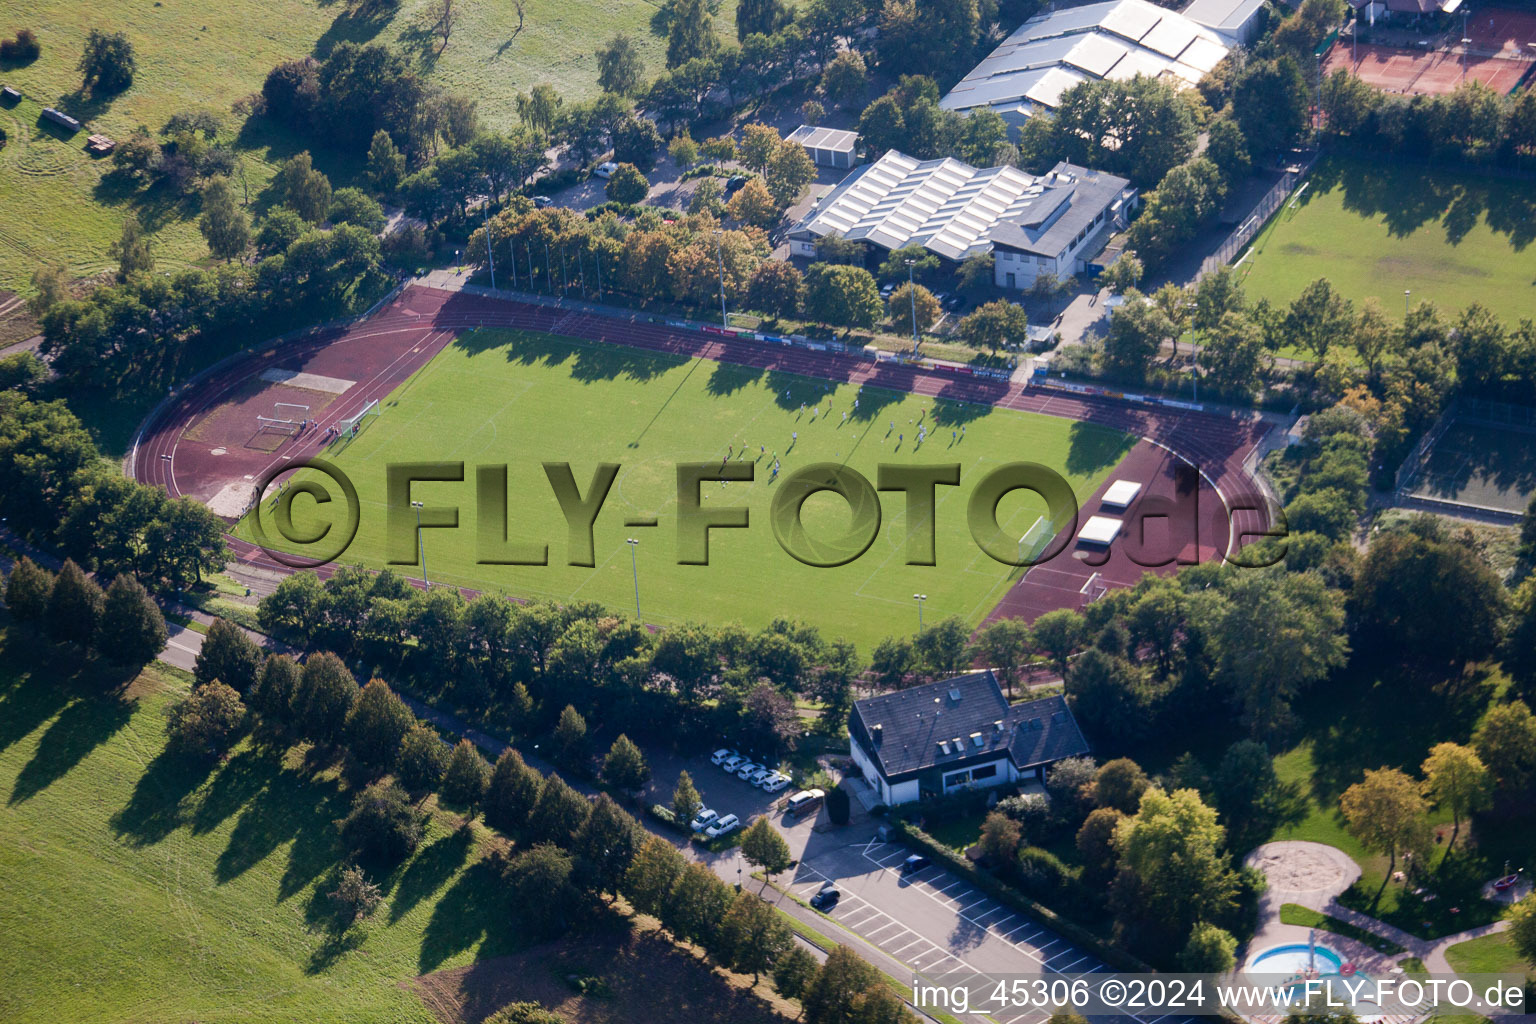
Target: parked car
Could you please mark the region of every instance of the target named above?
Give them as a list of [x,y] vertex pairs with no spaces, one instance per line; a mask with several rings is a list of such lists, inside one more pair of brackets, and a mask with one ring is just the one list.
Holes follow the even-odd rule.
[[735,751],[728,748],[722,748],[714,752],[712,756],[712,763],[718,766],[728,759],[734,756],[739,756]]
[[786,813],[797,816],[813,811],[821,805],[825,797],[824,791],[820,789],[808,789],[795,794],[789,798]]
[[741,189],[749,179],[746,175],[734,175],[727,180],[725,191],[726,196],[730,196]]
[[809,901],[812,907],[824,913],[829,913],[836,905],[840,898],[840,893],[831,882],[827,882]]
[[888,282],[880,286],[879,292],[881,299],[888,299],[895,289],[895,283]]
[[906,858],[902,863],[901,870],[902,874],[913,874],[929,866],[931,862],[927,857],[917,854],[913,854]]
[[776,772],[760,784],[763,789],[770,793],[775,793],[787,787],[791,780],[789,776]]
[[712,839],[726,834],[740,827],[740,820],[736,814],[728,814],[715,821],[704,830],[706,835]]
[[752,762],[747,762],[738,766],[734,773],[742,780],[747,780],[758,771],[762,770],[763,766]]
[[720,815],[716,811],[706,808],[702,808],[690,822],[690,827],[692,831],[697,832],[702,831],[719,819]]
[[611,178],[613,174],[617,171],[619,165],[615,162],[611,161],[607,161],[600,164],[594,169],[593,174],[598,177],[605,179]]
[[763,782],[777,774],[774,770],[765,767],[760,769],[747,778],[746,781],[755,786],[761,786]]
[[734,773],[736,769],[743,764],[747,763],[745,758],[738,754],[733,754],[724,760],[719,762],[719,766],[725,771],[729,773]]
[[546,195],[537,195],[533,197],[533,202],[536,208],[541,209],[548,208],[554,205],[553,199]]
[[963,308],[966,301],[964,296],[958,293],[954,293],[946,296],[941,301],[942,307],[949,312],[955,312]]

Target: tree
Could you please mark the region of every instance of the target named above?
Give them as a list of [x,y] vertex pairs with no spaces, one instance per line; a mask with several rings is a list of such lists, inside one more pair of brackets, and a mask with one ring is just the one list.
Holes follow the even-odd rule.
[[1059,673],[1065,676],[1070,656],[1077,651],[1086,636],[1087,628],[1081,614],[1069,609],[1058,609],[1043,614],[1035,620],[1032,630],[1036,649],[1045,654],[1056,664]]
[[860,267],[819,263],[811,264],[806,277],[805,312],[810,319],[836,326],[871,328],[882,311],[878,288],[869,272]]
[[16,390],[28,395],[35,395],[49,379],[51,372],[47,364],[31,351],[22,351],[9,356],[0,356],[0,391]]
[[1250,175],[1252,168],[1248,142],[1237,122],[1227,117],[1219,117],[1211,125],[1204,155],[1220,170],[1229,189],[1237,186]]
[[603,781],[626,793],[633,794],[642,789],[651,777],[651,770],[639,748],[622,732],[614,741],[603,761],[602,772]]
[[1005,813],[996,810],[987,814],[982,824],[978,847],[983,859],[992,866],[1002,868],[1013,864],[1020,846],[1024,839],[1024,833],[1021,824]]
[[1143,262],[1132,251],[1126,250],[1097,278],[1097,283],[1117,295],[1124,294],[1127,290],[1135,288],[1142,280],[1145,270]]
[[[766,260],[754,272],[748,287],[747,302],[753,308],[776,317],[793,317],[799,313],[805,289],[803,276],[791,263],[775,260]],[[744,187],[738,194],[745,191]]]
[[[758,177],[752,177],[731,197],[726,208],[730,217],[743,223],[763,228],[770,228],[781,219],[781,208],[763,180]],[[794,269],[791,264],[783,263],[779,265]],[[772,265],[766,262],[764,266]]]
[[136,71],[136,61],[133,45],[121,31],[109,34],[93,28],[88,35],[82,56],[77,66],[83,77],[83,88],[101,96],[119,93],[131,87]]
[[69,287],[70,278],[67,267],[62,264],[42,264],[33,271],[31,278],[34,294],[27,304],[29,312],[39,319],[50,309],[59,303],[71,297]]
[[685,171],[692,167],[698,161],[699,155],[698,145],[685,131],[672,139],[668,146],[668,152],[674,163]]
[[641,830],[639,823],[606,794],[600,794],[593,800],[589,815],[577,833],[572,848],[578,859],[578,873],[586,887],[618,894],[620,884],[632,862]]
[[837,1024],[865,1019],[861,1015],[867,996],[877,990],[886,991],[874,969],[846,945],[839,945],[832,951],[802,995],[801,1000],[805,1021],[809,1024]]
[[770,37],[776,35],[793,21],[794,11],[782,0],[742,0],[736,11],[736,26],[738,41],[744,41],[749,35],[758,34]]
[[130,213],[124,219],[119,239],[109,246],[109,255],[118,260],[117,281],[125,282],[137,274],[153,271],[154,263],[150,241],[136,216]]
[[216,681],[205,686],[195,687],[190,695],[173,705],[168,715],[167,734],[174,749],[190,755],[220,756],[230,748],[242,730],[245,722],[246,709],[239,696],[232,688]]
[[868,75],[864,59],[857,50],[847,50],[838,53],[825,67],[822,78],[822,86],[828,97],[837,105],[853,105],[863,94],[867,86]]
[[193,674],[196,685],[204,685],[216,679],[230,685],[243,696],[252,692],[265,660],[263,652],[243,629],[223,618],[215,618],[194,661]]
[[1362,781],[1350,786],[1340,797],[1340,808],[1344,815],[1347,829],[1368,850],[1390,856],[1383,888],[1393,872],[1399,852],[1406,850],[1420,850],[1425,846],[1428,832],[1427,806],[1414,779],[1396,769],[1383,768],[1373,771],[1367,770]]
[[551,775],[544,780],[538,799],[531,812],[527,830],[534,839],[568,845],[585,822],[589,812],[589,804],[585,797],[573,789],[557,775]]
[[484,1024],[567,1024],[566,1018],[553,1011],[547,1010],[538,1003],[525,1001],[508,1004],[486,1019]]
[[742,127],[742,141],[740,145],[740,159],[744,166],[761,174],[765,172],[771,159],[782,141],[777,130],[771,126],[758,123],[748,123]]
[[432,727],[423,722],[415,722],[405,733],[399,745],[399,753],[395,768],[396,777],[409,791],[420,793],[436,789],[441,782],[448,762],[449,750]]
[[332,200],[332,189],[328,178],[313,166],[312,158],[308,151],[302,151],[284,162],[274,177],[273,185],[282,203],[292,209],[305,221],[312,224],[321,222],[329,212]]
[[703,807],[703,802],[692,781],[690,774],[685,769],[680,774],[672,799],[671,809],[676,821],[685,825],[695,817]]
[[754,986],[762,972],[771,969],[777,960],[794,947],[794,935],[775,909],[757,896],[744,891],[736,894],[722,920],[719,948],[727,954],[729,965],[739,972],[752,974]]
[[266,256],[284,253],[309,230],[308,225],[294,210],[285,206],[280,206],[272,209],[264,216],[257,231],[255,241],[259,254]]
[[1020,619],[999,619],[985,625],[976,633],[970,652],[973,658],[987,665],[1007,688],[1008,694],[1012,697],[1023,670],[1027,667],[1033,642],[1033,638],[1027,623]]
[[10,612],[18,621],[31,622],[42,622],[47,614],[54,581],[53,574],[23,555],[15,563],[6,580],[5,603]]
[[1235,965],[1236,938],[1227,931],[1213,924],[1198,921],[1193,927],[1179,958],[1179,965],[1182,970],[1194,973],[1222,974],[1231,970]]
[[1517,799],[1527,793],[1536,777],[1536,719],[1528,705],[1519,700],[1495,705],[1488,710],[1473,739],[1474,749],[1495,778],[1503,795]]
[[518,93],[515,102],[518,116],[521,123],[538,132],[547,134],[554,130],[558,120],[560,108],[563,104],[563,99],[550,83],[540,83],[535,85],[529,93]]
[[741,838],[741,852],[749,863],[762,869],[766,876],[764,885],[776,874],[788,868],[792,860],[787,842],[773,827],[765,814],[759,817],[746,829]]
[[423,834],[424,818],[413,808],[406,792],[394,782],[377,781],[357,793],[347,816],[338,823],[343,846],[354,857],[392,863],[403,859],[415,850]]
[[1300,69],[1292,58],[1286,56],[1275,60],[1250,60],[1245,64],[1234,85],[1232,103],[1237,124],[1247,139],[1250,153],[1256,161],[1293,144],[1306,129],[1311,94]]
[[567,705],[563,710],[557,724],[554,736],[557,757],[565,764],[579,764],[585,759],[587,752],[587,727],[585,719],[571,705]]
[[1453,831],[1447,846],[1447,852],[1454,846],[1463,816],[1485,808],[1491,803],[1493,781],[1487,768],[1474,750],[1456,743],[1442,742],[1433,747],[1420,769],[1424,777],[1424,790],[1438,806],[1450,809],[1453,815]]
[[371,915],[383,900],[381,888],[369,880],[365,872],[357,865],[350,865],[340,870],[336,889],[326,894],[328,899],[336,906],[343,923],[349,926]]
[[158,606],[143,586],[125,573],[115,578],[106,593],[98,632],[97,649],[112,662],[125,665],[142,666],[156,658],[165,645],[167,636],[166,624]]
[[492,771],[483,800],[485,820],[491,826],[509,834],[515,834],[526,826],[541,794],[542,779],[538,772],[529,767],[515,749],[508,747],[499,757]]
[[1122,871],[1115,884],[1117,902],[1135,904],[1140,920],[1154,932],[1170,936],[1185,936],[1195,921],[1209,920],[1230,910],[1236,893],[1236,880],[1223,847],[1225,834],[1214,810],[1202,803],[1196,790],[1182,789],[1169,794],[1155,787],[1145,790],[1137,813],[1122,822],[1115,838]]
[[410,710],[382,679],[375,678],[363,687],[347,718],[346,735],[349,751],[356,761],[377,778],[393,769],[400,758],[403,741],[416,722]]
[[209,246],[210,251],[216,258],[231,260],[243,254],[250,242],[250,230],[248,218],[237,205],[227,177],[218,175],[210,181],[203,191],[202,212],[199,219],[199,228]]
[[273,725],[290,722],[294,716],[294,700],[302,679],[302,669],[291,656],[284,654],[276,654],[267,656],[256,685],[249,698],[250,706]]
[[1000,299],[984,304],[962,319],[957,326],[957,335],[968,345],[995,353],[1001,348],[1024,342],[1027,337],[1028,317],[1023,307],[1011,301]]
[[346,722],[358,692],[356,682],[339,657],[329,652],[321,652],[309,657],[304,664],[299,687],[294,698],[295,720],[308,738],[322,745],[334,743],[342,737]]
[[670,70],[697,58],[710,56],[718,48],[719,42],[714,29],[712,17],[705,0],[674,0],[668,34],[666,64]]
[[635,204],[644,201],[649,192],[649,184],[645,176],[633,163],[620,163],[605,186],[605,193],[610,200],[627,204]]
[[431,20],[431,33],[440,39],[438,55],[445,51],[458,18],[458,12],[455,0],[432,0],[432,4],[426,10],[427,15]]
[[100,587],[72,560],[66,560],[54,580],[47,607],[47,634],[57,643],[72,642],[88,647],[95,637],[105,602],[105,597]]
[[1161,309],[1133,288],[1125,293],[1125,302],[1112,311],[1103,349],[1106,370],[1118,378],[1133,383],[1139,383],[1143,381],[1164,340],[1173,335],[1172,325]]
[[466,738],[461,740],[454,748],[444,772],[439,791],[445,801],[467,809],[471,818],[484,796],[491,768],[472,741]]
[[763,173],[767,189],[780,207],[787,207],[798,199],[808,184],[815,180],[816,172],[815,167],[802,145],[785,140],[776,145]]
[[353,224],[372,234],[377,234],[385,228],[386,220],[382,207],[377,201],[359,188],[345,187],[335,191],[328,217],[332,224]]
[[621,885],[622,890],[637,911],[660,917],[661,910],[686,862],[680,852],[657,835],[643,834]]
[[389,133],[382,128],[374,133],[368,152],[365,173],[375,192],[385,196],[392,196],[398,188],[406,173],[406,158],[397,147]]
[[654,160],[654,156],[663,143],[654,121],[649,119],[626,115],[617,122],[612,132],[614,159],[620,162],[628,162],[640,167],[650,167]]
[[1529,964],[1536,964],[1536,900],[1524,899],[1512,906],[1506,913],[1506,918],[1509,922],[1509,934],[1511,943],[1518,954]]
[[1095,801],[1101,807],[1113,808],[1125,814],[1137,813],[1142,797],[1150,787],[1150,781],[1142,768],[1129,758],[1120,758],[1108,762],[1099,768],[1093,784]]
[[891,294],[887,301],[887,315],[892,324],[915,330],[920,334],[933,325],[942,313],[942,308],[937,298],[923,285],[902,283]]
[[633,96],[641,90],[644,74],[644,64],[634,41],[628,34],[619,32],[608,43],[597,51],[599,73],[598,78],[599,87],[604,91],[621,96]]
[[508,863],[503,876],[508,889],[509,905],[530,930],[539,935],[552,936],[564,931],[568,924],[571,907],[579,902],[577,890],[573,884],[574,862],[570,853],[553,843],[542,842],[512,858]]
[[1263,327],[1244,312],[1228,312],[1223,315],[1217,327],[1206,334],[1199,355],[1199,371],[1210,385],[1225,393],[1247,395],[1255,389],[1268,361]]

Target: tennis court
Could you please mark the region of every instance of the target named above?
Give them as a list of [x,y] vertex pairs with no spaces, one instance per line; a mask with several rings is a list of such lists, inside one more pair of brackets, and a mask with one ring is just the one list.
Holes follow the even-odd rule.
[[1342,41],[1335,44],[1327,59],[1326,70],[1330,73],[1340,67],[1348,70],[1368,84],[1385,91],[1414,95],[1451,93],[1465,81],[1477,81],[1502,94],[1512,92],[1532,66],[1530,58],[1516,51],[1504,51],[1491,55],[1478,55],[1476,44],[1466,56],[1465,66],[1462,53],[1445,50],[1429,52],[1365,44],[1354,46]]
[[1447,502],[1477,508],[1518,514],[1523,512],[1536,492],[1536,433],[1458,419],[1450,424],[1429,452],[1423,469],[1408,491],[1411,497],[1437,502]]

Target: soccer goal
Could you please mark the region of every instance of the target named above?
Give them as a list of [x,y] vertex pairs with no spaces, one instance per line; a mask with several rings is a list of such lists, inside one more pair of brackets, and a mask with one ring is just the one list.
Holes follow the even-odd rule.
[[366,417],[379,415],[379,400],[371,400],[354,416],[340,420],[337,425],[338,433],[343,436],[352,436],[359,432],[363,425]]
[[278,433],[291,435],[297,433],[303,421],[257,414],[258,433]]
[[1107,591],[1107,587],[1102,581],[1102,574],[1095,570],[1080,589],[1080,594],[1083,598],[1083,604],[1091,603],[1103,597]]
[[1040,515],[1018,541],[1018,563],[1023,564],[1034,564],[1051,542],[1056,532],[1050,520],[1046,516]]

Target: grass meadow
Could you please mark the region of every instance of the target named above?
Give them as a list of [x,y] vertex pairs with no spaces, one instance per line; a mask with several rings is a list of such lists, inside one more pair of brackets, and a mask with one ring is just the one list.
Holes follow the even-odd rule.
[[1440,169],[1418,164],[1397,164],[1350,157],[1330,157],[1319,161],[1295,210],[1287,204],[1253,242],[1241,269],[1248,296],[1288,304],[1312,281],[1323,276],[1356,305],[1368,297],[1378,298],[1389,317],[1401,316],[1405,289],[1411,290],[1411,302],[1433,301],[1449,314],[1478,301],[1510,323],[1531,315],[1536,303],[1536,204],[1527,183],[1481,177],[1453,168]]
[[333,821],[345,814],[351,794],[334,769],[307,766],[300,747],[284,752],[242,744],[224,764],[183,760],[164,753],[165,711],[189,684],[185,677],[157,665],[128,681],[77,663],[15,630],[7,637],[0,618],[0,889],[0,934],[27,938],[7,944],[5,985],[0,987],[0,1018],[12,1024],[149,1020],[344,1022],[382,1021],[431,1024],[435,1019],[401,981],[518,948],[484,852],[484,833],[451,827],[448,815],[436,815],[416,856],[379,879],[388,899],[358,933],[337,928],[327,899],[340,855]]
[[[15,86],[27,96],[18,107],[0,108],[0,122],[10,139],[0,151],[0,287],[30,293],[30,275],[40,263],[63,262],[76,277],[89,277],[115,265],[106,252],[130,210],[151,230],[158,269],[171,270],[208,259],[206,246],[196,227],[197,199],[126,193],[105,176],[111,161],[91,159],[83,150],[87,133],[101,132],[120,139],[142,125],[156,132],[172,114],[185,110],[211,110],[226,118],[226,138],[242,130],[230,105],[260,87],[269,69],[281,60],[323,55],[341,41],[379,42],[408,53],[431,82],[475,97],[483,124],[502,129],[516,122],[515,96],[542,82],[551,82],[569,103],[597,95],[595,50],[618,31],[628,32],[638,43],[650,76],[664,70],[665,40],[650,28],[659,6],[646,0],[525,0],[521,30],[516,5],[504,0],[457,0],[458,21],[447,48],[440,53],[421,27],[431,0],[373,3],[374,16],[363,16],[358,0],[231,0],[213,4],[192,0],[99,0],[12,0],[5,8],[0,30],[8,36],[24,26],[36,32],[43,49],[36,62],[0,66],[0,83]],[[88,32],[93,28],[124,32],[135,46],[138,70],[132,88],[102,101],[81,93],[77,67]],[[239,137],[252,197],[266,186],[279,163],[306,144],[265,125]],[[86,129],[71,139],[37,123],[44,106],[56,106],[84,121]],[[318,154],[316,163],[339,184],[348,183],[360,163]],[[735,0],[725,0],[715,23],[723,38],[734,39]]]
[[[337,445],[336,462],[358,485],[362,527],[343,560],[380,568],[385,562],[385,465],[393,461],[464,461],[465,483],[416,483],[412,499],[459,508],[458,528],[422,530],[428,579],[519,596],[596,601],[623,612],[635,608],[635,573],[625,539],[635,537],[642,618],[651,623],[736,620],[757,628],[782,615],[808,620],[867,649],[879,638],[917,627],[913,593],[929,595],[923,612],[930,622],[951,614],[978,623],[1019,574],[980,551],[966,525],[966,501],[983,474],[1004,463],[1032,460],[1057,469],[1082,499],[1093,491],[1133,443],[1127,435],[1099,426],[865,387],[862,393],[809,378],[523,332],[483,330],[463,335],[383,403],[381,412],[350,445]],[[780,549],[768,518],[770,500],[789,473],[823,461],[846,464],[875,483],[878,464],[961,464],[961,484],[936,489],[936,566],[906,566],[905,498],[898,492],[883,494],[880,534],[861,557],[839,568],[808,568]],[[743,444],[755,481],[702,485],[704,508],[744,505],[750,509],[750,528],[712,530],[708,566],[677,564],[676,462],[742,461]],[[549,542],[548,566],[476,565],[475,469],[479,463],[508,464],[510,539]],[[583,495],[599,462],[622,466],[595,526],[595,569],[567,565],[567,530],[541,462],[568,461]],[[803,520],[812,538],[838,536],[852,519],[843,499],[823,492],[805,502]],[[1032,492],[1015,491],[1000,502],[998,520],[1021,536],[1045,509]],[[625,527],[626,518],[655,516],[658,529]],[[914,446],[920,421],[931,425],[926,444]],[[315,509],[303,498],[294,504],[298,521]],[[780,481],[770,479],[775,453],[782,464]],[[402,565],[396,570],[420,578],[420,569]]]

